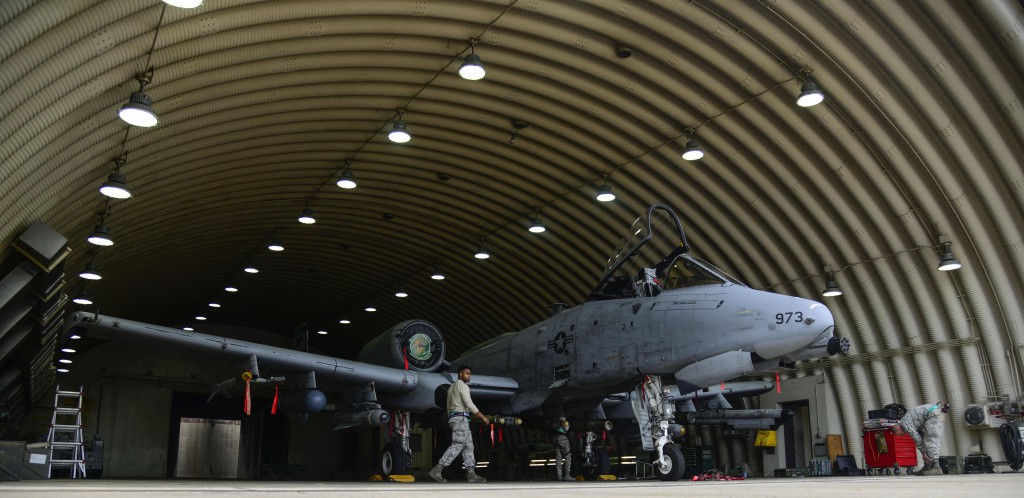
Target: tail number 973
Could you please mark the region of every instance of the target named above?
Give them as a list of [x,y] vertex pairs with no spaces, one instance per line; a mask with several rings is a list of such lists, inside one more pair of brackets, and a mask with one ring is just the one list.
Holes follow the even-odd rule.
[[799,311],[795,312],[791,312],[777,313],[775,316],[776,324],[785,324],[793,322],[795,323],[799,323],[803,321],[803,313]]

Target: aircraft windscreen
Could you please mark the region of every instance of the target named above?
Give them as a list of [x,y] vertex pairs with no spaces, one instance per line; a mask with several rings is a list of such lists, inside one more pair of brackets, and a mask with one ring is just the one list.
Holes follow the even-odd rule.
[[681,224],[673,211],[666,206],[654,205],[647,209],[644,215],[634,221],[629,231],[616,247],[606,266],[601,282],[592,293],[592,298],[608,298],[623,297],[623,292],[629,292],[622,287],[628,283],[632,288],[632,282],[647,268],[653,268],[665,264],[665,260],[675,253],[683,253],[688,250]]
[[707,262],[687,254],[679,255],[679,256],[659,274],[659,284],[662,290],[666,290],[707,285],[721,285],[728,283],[739,285],[745,285]]

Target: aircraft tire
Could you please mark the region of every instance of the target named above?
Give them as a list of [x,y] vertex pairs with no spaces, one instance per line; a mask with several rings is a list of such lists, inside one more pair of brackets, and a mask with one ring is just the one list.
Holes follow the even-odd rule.
[[384,476],[409,474],[411,470],[411,458],[403,450],[399,443],[393,441],[387,443],[381,453],[381,471]]
[[609,474],[610,470],[610,459],[607,451],[603,448],[595,448],[593,452],[593,456],[592,460],[588,462],[584,461],[581,466],[581,472],[585,480],[592,481],[597,480],[598,476]]
[[685,461],[679,445],[675,444],[666,444],[663,450],[669,461],[667,465],[663,466],[655,464],[653,470],[658,479],[664,481],[678,481],[683,475],[685,468]]

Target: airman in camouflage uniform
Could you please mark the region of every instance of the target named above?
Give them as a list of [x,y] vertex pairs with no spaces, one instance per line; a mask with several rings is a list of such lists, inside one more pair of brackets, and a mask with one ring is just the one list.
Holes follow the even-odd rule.
[[892,427],[892,432],[896,435],[910,435],[913,439],[924,460],[924,466],[918,474],[923,475],[941,475],[942,472],[938,465],[938,460],[943,432],[943,415],[949,411],[949,403],[939,402],[938,403],[921,405],[909,409],[896,425]]
[[473,441],[469,426],[469,416],[476,416],[486,424],[490,423],[488,417],[480,412],[470,398],[469,384],[471,376],[471,370],[469,366],[463,365],[458,368],[458,378],[449,389],[447,397],[448,423],[452,431],[452,443],[440,459],[437,465],[427,473],[438,482],[447,482],[442,475],[442,471],[461,453],[466,470],[466,477],[468,482],[486,482],[485,478],[478,476],[475,472],[475,461]]
[[554,431],[553,442],[555,446],[555,464],[557,480],[574,480],[571,476],[571,445],[568,437],[569,423],[565,418],[561,418],[554,426]]

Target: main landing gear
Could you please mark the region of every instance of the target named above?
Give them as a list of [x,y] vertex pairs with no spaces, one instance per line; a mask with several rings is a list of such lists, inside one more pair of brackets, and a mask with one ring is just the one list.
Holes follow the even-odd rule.
[[387,442],[381,452],[380,465],[382,475],[388,477],[395,475],[409,475],[412,470],[412,455],[410,445],[410,424],[408,411],[396,411],[391,414],[394,424],[389,430]]
[[584,436],[581,460],[581,473],[585,480],[596,480],[602,475],[606,475],[610,473],[610,458],[608,452],[604,448],[598,447],[594,444],[598,437],[596,433],[592,431],[587,431]]

